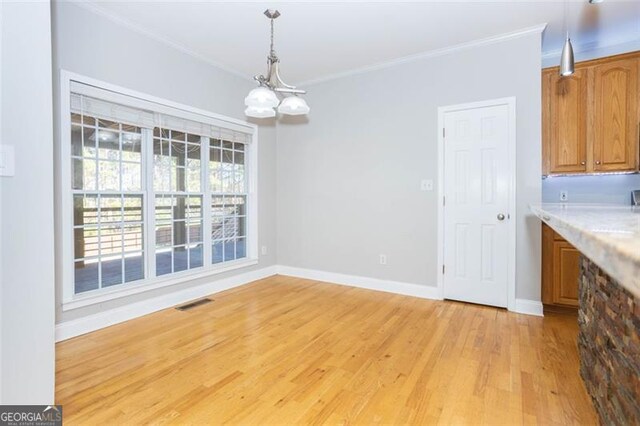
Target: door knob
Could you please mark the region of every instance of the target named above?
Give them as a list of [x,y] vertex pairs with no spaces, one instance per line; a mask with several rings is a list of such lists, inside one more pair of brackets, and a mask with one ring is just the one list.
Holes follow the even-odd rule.
[[497,216],[497,218],[499,221],[503,221],[505,219],[505,215],[501,213],[500,212]]

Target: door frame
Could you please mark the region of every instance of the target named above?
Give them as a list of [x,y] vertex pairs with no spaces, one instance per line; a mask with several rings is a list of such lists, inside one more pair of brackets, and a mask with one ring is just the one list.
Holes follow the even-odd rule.
[[508,285],[507,310],[516,311],[516,223],[517,219],[516,202],[516,101],[516,97],[505,97],[496,99],[438,107],[438,136],[437,140],[438,170],[438,185],[437,212],[438,216],[437,235],[437,258],[438,262],[437,289],[439,298],[444,300],[444,209],[444,178],[445,174],[444,165],[444,118],[446,113],[464,110],[504,105],[508,106],[508,141],[509,177],[507,222],[509,235],[508,247],[507,272]]

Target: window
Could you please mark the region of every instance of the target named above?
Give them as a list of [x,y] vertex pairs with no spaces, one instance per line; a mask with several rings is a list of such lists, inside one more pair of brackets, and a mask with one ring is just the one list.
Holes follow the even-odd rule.
[[63,119],[63,197],[62,204],[65,254],[65,302],[116,292],[120,289],[146,288],[245,265],[256,258],[256,193],[250,190],[256,171],[251,169],[256,151],[253,135],[255,127],[244,122],[223,118],[186,107],[168,105],[157,100],[101,88],[68,78],[68,101]]

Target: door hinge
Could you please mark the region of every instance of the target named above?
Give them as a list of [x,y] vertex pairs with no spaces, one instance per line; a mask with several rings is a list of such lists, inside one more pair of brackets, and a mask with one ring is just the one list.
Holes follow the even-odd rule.
[[443,263],[442,269],[442,273],[444,276],[445,272],[445,266]]
[[445,132],[446,134],[445,129],[443,126],[442,133],[443,139],[445,136]]
[[443,197],[443,206],[447,205],[446,204],[446,199],[444,195]]

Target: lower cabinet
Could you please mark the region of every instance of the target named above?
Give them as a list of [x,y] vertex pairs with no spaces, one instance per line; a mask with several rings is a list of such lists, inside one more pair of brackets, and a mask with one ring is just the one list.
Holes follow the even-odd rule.
[[558,307],[563,308],[578,308],[578,300],[580,252],[558,234],[545,224],[543,224],[542,231],[542,301],[546,308]]

